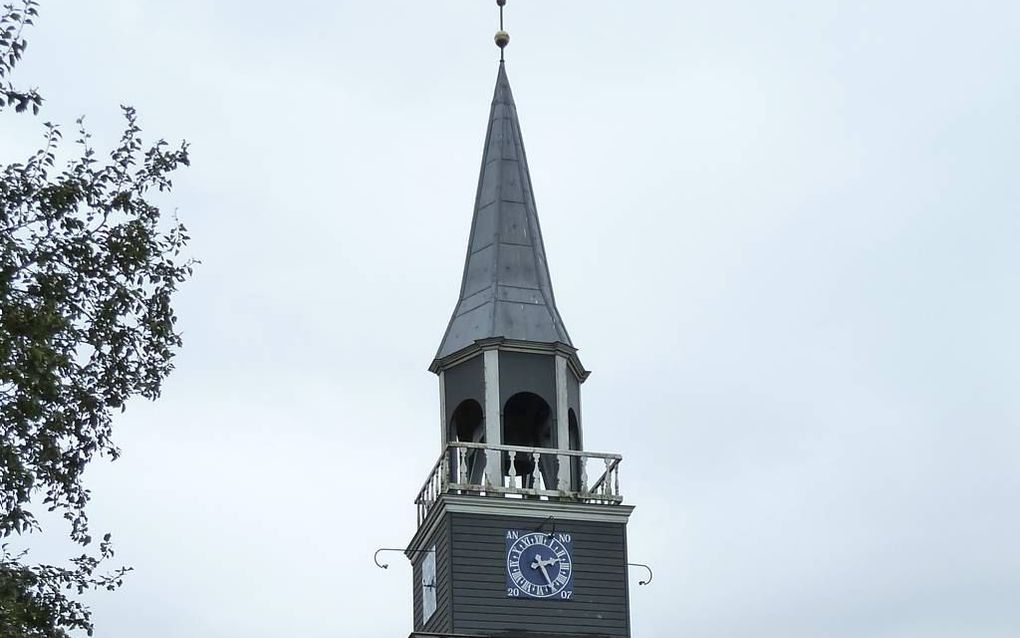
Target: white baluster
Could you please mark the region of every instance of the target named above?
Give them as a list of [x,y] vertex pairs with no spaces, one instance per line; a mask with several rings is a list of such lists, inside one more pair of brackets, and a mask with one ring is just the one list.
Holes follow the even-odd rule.
[[458,483],[462,484],[466,484],[468,475],[467,464],[467,450],[464,448],[457,448],[458,460]]
[[[533,451],[533,462],[534,466],[533,473],[533,484],[536,490],[538,489],[539,481],[542,477],[540,465],[540,453],[537,451]],[[544,478],[542,481],[542,488],[545,489]]]
[[516,451],[511,450],[509,453],[509,483],[510,483],[509,487],[512,489],[516,489],[516,469],[515,467]]
[[611,473],[611,463],[608,457],[605,461],[605,465],[606,469],[604,475],[604,479],[602,487],[603,494],[607,496],[611,494],[612,485],[611,484],[612,480]]
[[621,496],[619,480],[619,463],[614,468],[614,492],[616,496]]
[[588,479],[586,470],[588,458],[583,456],[582,456],[579,463],[581,476],[580,477],[580,490],[582,494],[587,492],[588,489],[587,484]]

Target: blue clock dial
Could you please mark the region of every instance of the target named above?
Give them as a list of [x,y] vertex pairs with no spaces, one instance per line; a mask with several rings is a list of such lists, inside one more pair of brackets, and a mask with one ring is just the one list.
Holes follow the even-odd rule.
[[572,538],[570,534],[561,532],[552,533],[517,530],[506,530],[506,584],[508,597],[568,600],[573,596]]

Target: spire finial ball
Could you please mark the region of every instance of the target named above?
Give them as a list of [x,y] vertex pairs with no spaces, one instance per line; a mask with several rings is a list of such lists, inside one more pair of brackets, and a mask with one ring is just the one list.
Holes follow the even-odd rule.
[[501,30],[495,34],[495,42],[497,46],[501,49],[505,48],[509,44],[510,38],[509,34],[505,31]]
[[497,0],[497,5],[501,7],[502,7],[506,5],[506,0]]

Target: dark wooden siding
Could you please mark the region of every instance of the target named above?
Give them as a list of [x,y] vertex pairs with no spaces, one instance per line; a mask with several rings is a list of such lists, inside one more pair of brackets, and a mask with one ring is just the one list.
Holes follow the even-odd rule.
[[477,356],[447,370],[444,374],[445,400],[447,413],[446,415],[447,423],[443,424],[447,430],[444,435],[449,439],[450,435],[448,430],[450,426],[449,421],[457,407],[465,400],[472,399],[478,402],[484,408],[485,403],[484,394],[484,380],[483,357]]
[[434,543],[436,548],[436,611],[426,624],[422,626],[422,614],[423,608],[421,578],[421,566],[426,554],[420,553],[413,557],[413,625],[416,631],[432,632],[437,633],[452,632],[451,598],[452,594],[450,563],[450,522],[448,516],[440,525],[424,549],[429,549]]
[[512,396],[520,392],[528,392],[536,394],[544,399],[552,410],[552,416],[556,414],[555,358],[550,355],[500,351],[499,356],[499,384],[501,409]]
[[556,521],[556,532],[570,532],[573,540],[574,595],[571,601],[508,598],[505,583],[505,530],[510,529],[535,529],[539,523],[535,519],[467,514],[451,514],[453,629],[455,633],[515,631],[547,632],[565,635],[577,634],[618,638],[629,638],[628,584],[625,525],[616,523]]

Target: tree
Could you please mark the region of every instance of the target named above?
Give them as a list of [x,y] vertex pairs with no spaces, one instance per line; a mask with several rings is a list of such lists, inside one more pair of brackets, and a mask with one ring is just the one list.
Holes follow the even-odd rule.
[[[77,629],[92,634],[92,617],[80,596],[88,590],[118,587],[127,568],[107,568],[104,564],[113,554],[108,534],[94,543],[85,511],[91,497],[83,482],[83,472],[96,457],[116,458],[119,452],[112,439],[112,417],[132,397],[157,398],[181,342],[171,301],[176,288],[190,276],[193,263],[180,255],[188,239],[184,225],[166,218],[152,200],[153,193],[171,190],[171,173],[189,163],[187,143],[174,147],[161,140],[146,148],[141,138],[134,109],[122,107],[127,124],[117,147],[104,159],[95,151],[80,118],[69,163],[58,170],[56,157],[63,141],[60,127],[44,123],[44,146],[21,163],[0,166],[0,544],[0,638],[64,638]],[[36,90],[18,90],[10,78],[27,45],[23,33],[38,15],[37,0],[22,0],[0,8],[0,112],[39,112],[43,102]],[[42,526],[34,513],[42,507],[66,519],[69,538],[83,552],[62,566],[30,564],[27,552],[12,550],[12,541],[22,548]]]

